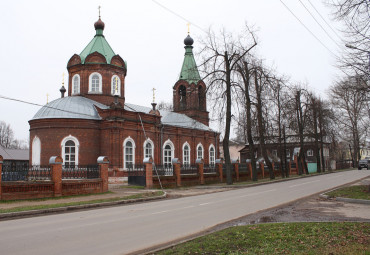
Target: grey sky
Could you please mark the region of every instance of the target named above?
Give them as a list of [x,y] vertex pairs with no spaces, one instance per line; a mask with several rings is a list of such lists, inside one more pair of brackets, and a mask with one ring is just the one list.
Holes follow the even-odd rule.
[[[59,90],[62,84],[62,72],[67,73],[66,65],[70,57],[75,53],[79,54],[93,37],[95,33],[93,24],[98,18],[98,6],[101,5],[101,15],[105,25],[104,35],[114,51],[127,61],[128,67],[125,89],[126,102],[150,107],[152,99],[152,87],[156,88],[156,101],[172,101],[172,87],[178,78],[184,55],[183,40],[187,34],[186,22],[161,7],[151,0],[127,1],[68,1],[35,1],[2,1],[0,21],[2,25],[2,38],[0,42],[0,51],[2,81],[0,95],[15,98],[40,104],[45,104],[49,93],[49,102],[60,97]],[[240,32],[246,22],[258,28],[258,55],[277,68],[278,72],[290,76],[293,81],[307,82],[309,87],[319,95],[323,95],[339,73],[335,68],[335,57],[310,35],[288,11],[279,0],[226,0],[156,0],[160,3],[206,30],[211,26],[216,30],[225,27],[228,31]],[[0,120],[10,123],[17,139],[28,139],[29,121],[40,107],[0,99],[0,106],[2,111]],[[336,55],[340,50],[317,25],[298,0],[282,0],[315,34]],[[339,25],[332,22],[329,15],[330,10],[317,0],[310,0],[320,12],[335,28]],[[195,39],[194,51],[197,51],[197,39],[205,34],[194,25],[190,27],[191,36]],[[339,40],[326,26],[327,30],[339,44]],[[301,0],[306,6],[310,7],[308,0]]]

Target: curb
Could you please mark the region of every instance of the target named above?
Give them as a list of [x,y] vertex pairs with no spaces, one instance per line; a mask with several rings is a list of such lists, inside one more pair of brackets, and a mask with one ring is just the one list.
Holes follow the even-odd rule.
[[322,193],[318,196],[321,198],[328,200],[333,200],[343,202],[351,203],[362,204],[366,204],[370,205],[370,200],[360,199],[347,198],[341,197],[334,197],[332,198],[325,194],[327,193],[338,189],[341,187],[339,187],[332,190],[324,192],[326,193]]
[[93,204],[89,204],[72,206],[68,206],[55,208],[36,210],[17,212],[6,213],[0,214],[0,221],[15,218],[33,216],[56,213],[60,213],[76,211],[93,208],[100,208],[118,205],[129,204],[133,203],[144,202],[162,199],[167,197],[167,193],[163,190],[164,194],[160,196],[144,198],[134,199],[122,200],[110,202],[106,202]]

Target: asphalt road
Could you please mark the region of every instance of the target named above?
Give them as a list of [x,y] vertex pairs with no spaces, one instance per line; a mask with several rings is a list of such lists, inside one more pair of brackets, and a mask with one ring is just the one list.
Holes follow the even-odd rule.
[[361,171],[356,170],[319,176],[222,192],[203,195],[138,204],[85,211],[55,215],[51,215],[0,222],[0,254],[100,254],[125,254],[144,249],[191,235],[207,229],[218,224],[252,213],[279,205],[351,182],[370,175],[370,171],[363,170]]

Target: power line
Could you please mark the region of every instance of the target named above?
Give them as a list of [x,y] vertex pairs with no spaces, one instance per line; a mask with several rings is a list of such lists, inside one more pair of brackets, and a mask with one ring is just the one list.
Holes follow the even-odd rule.
[[286,4],[281,0],[280,1],[285,7],[299,22],[317,41],[325,48],[337,58],[339,57],[327,47],[313,32],[300,20]]
[[306,10],[315,21],[321,28],[332,41],[339,47],[341,47],[331,36],[318,21],[311,12],[301,0],[298,1],[301,3],[301,4]]
[[342,36],[339,36],[335,30],[324,18],[317,9],[312,3],[310,0],[308,0],[308,1],[313,8],[316,12],[326,24],[334,33],[342,42],[344,40],[340,37]]

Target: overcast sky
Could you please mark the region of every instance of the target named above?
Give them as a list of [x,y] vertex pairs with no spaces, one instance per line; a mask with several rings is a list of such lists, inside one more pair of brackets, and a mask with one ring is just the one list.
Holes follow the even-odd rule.
[[[59,90],[62,84],[62,73],[67,73],[66,66],[69,59],[75,53],[80,54],[95,34],[94,23],[98,18],[98,6],[101,5],[101,16],[105,24],[104,35],[115,53],[120,55],[129,65],[125,84],[126,102],[150,107],[152,99],[152,87],[156,88],[156,101],[172,102],[172,87],[177,80],[181,69],[184,54],[183,41],[187,34],[187,22],[150,0],[127,1],[97,1],[93,0],[85,1],[68,0],[58,1],[2,1],[1,6],[0,24],[2,24],[2,38],[0,42],[0,69],[2,74],[0,95],[44,105],[49,93],[49,102],[60,97]],[[320,44],[294,17],[279,0],[185,0],[155,0],[167,8],[191,21],[190,32],[195,41],[193,51],[197,51],[197,39],[206,35],[197,26],[207,29],[211,26],[216,31],[223,27],[236,33],[242,30],[245,22],[258,28],[258,54],[265,59],[268,64],[276,67],[279,73],[290,76],[292,81],[306,82],[311,90],[322,96],[339,73],[335,67],[335,56]],[[17,139],[29,139],[29,121],[41,107],[0,99],[1,119],[11,125]],[[340,49],[321,29],[298,0],[282,0],[296,16],[335,54],[339,54]],[[336,29],[340,25],[331,21],[330,10],[320,0],[301,0],[310,10],[338,43],[339,39],[325,24],[310,5],[310,1],[331,25]]]

